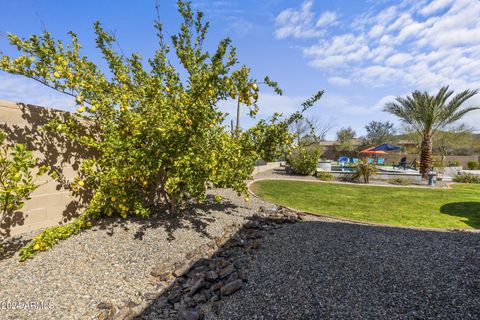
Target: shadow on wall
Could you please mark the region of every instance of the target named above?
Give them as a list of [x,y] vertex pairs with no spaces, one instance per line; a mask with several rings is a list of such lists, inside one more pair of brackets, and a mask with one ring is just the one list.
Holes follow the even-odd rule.
[[452,215],[453,216],[464,217],[463,221],[471,227],[475,229],[480,229],[480,202],[456,202],[450,203],[444,205],[440,208],[440,212],[444,214]]
[[[11,145],[18,143],[25,144],[29,150],[34,151],[34,156],[40,159],[40,165],[47,165],[60,174],[60,180],[55,182],[47,177],[39,177],[43,181],[38,189],[42,189],[42,183],[49,186],[48,194],[53,195],[69,190],[69,182],[73,177],[81,164],[81,160],[87,151],[77,143],[43,127],[51,121],[57,118],[64,120],[72,115],[66,112],[20,103],[14,104],[10,103],[6,106],[0,106],[1,119],[0,128],[7,133],[7,143]],[[81,209],[91,196],[87,191],[81,190],[63,199],[64,210],[58,222],[64,223],[78,216]],[[21,226],[29,222],[25,212],[17,212],[0,226],[0,235],[8,237],[14,227]],[[35,194],[46,194],[48,188],[44,186],[45,191],[37,190]],[[44,205],[47,211],[47,221],[49,213],[49,206],[48,201]],[[51,204],[52,207],[59,204]],[[49,184],[57,184],[53,186]]]

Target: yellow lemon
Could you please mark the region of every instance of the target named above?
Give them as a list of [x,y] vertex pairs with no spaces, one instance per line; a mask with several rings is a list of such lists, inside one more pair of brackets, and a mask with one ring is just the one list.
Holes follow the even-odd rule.
[[80,181],[77,182],[77,184],[81,187],[82,187],[84,186],[84,182],[80,180]]
[[36,251],[40,249],[40,245],[38,243],[33,246],[33,250],[34,250]]
[[59,79],[61,76],[59,72],[54,72],[54,74],[53,74],[55,78]]
[[85,110],[85,107],[81,106],[82,107],[78,107],[77,110],[78,113],[82,113],[85,112],[86,108]]
[[93,106],[90,108],[91,112],[96,112],[97,111],[97,107],[95,106]]
[[258,85],[255,83],[254,82],[251,86],[253,90],[257,91],[258,89]]

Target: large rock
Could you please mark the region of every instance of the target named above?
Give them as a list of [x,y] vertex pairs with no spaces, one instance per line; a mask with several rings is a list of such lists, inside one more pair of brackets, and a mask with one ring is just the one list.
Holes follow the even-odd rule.
[[178,311],[178,319],[181,320],[198,320],[200,317],[198,310],[180,308]]
[[232,294],[241,288],[242,288],[243,284],[243,281],[240,279],[235,280],[235,281],[228,283],[220,288],[220,293],[225,296],[227,295],[231,295]]
[[231,274],[231,273],[235,271],[235,268],[233,264],[229,264],[229,265],[222,269],[219,273],[220,278],[224,278]]
[[168,301],[173,304],[174,304],[180,301],[182,294],[182,288],[178,286],[176,286],[171,289],[168,295]]
[[218,278],[218,274],[214,271],[212,270],[206,273],[206,279],[209,281],[214,281]]
[[191,296],[195,294],[198,290],[204,286],[205,282],[203,278],[200,278],[190,287],[189,294]]
[[191,262],[190,261],[186,261],[188,262],[177,264],[173,273],[173,274],[175,277],[179,277],[188,272],[191,266]]

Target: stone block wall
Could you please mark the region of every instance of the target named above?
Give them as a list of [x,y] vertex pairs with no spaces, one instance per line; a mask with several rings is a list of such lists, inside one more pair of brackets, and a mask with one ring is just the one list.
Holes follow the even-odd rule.
[[[61,111],[30,105],[0,100],[0,128],[8,133],[7,140],[9,144],[20,143],[26,144],[29,150],[33,151],[34,155],[41,160],[41,164],[49,165],[60,173],[68,181],[74,177],[80,163],[82,152],[73,142],[67,141],[57,134],[45,131],[40,128],[54,117],[62,117],[67,114]],[[7,219],[0,227],[0,236],[13,236],[30,231],[64,223],[79,215],[84,203],[84,195],[73,195],[63,184],[55,181],[47,174],[36,179],[37,183],[41,185],[33,193],[30,200],[26,201],[25,205],[20,212],[16,212],[12,218]]]

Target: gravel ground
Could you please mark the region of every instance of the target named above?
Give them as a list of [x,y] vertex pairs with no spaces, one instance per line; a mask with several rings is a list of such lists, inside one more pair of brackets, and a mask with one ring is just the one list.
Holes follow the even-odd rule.
[[248,282],[242,290],[222,301],[219,316],[210,313],[207,318],[212,319],[424,319],[480,319],[480,234],[463,232],[438,232],[323,221],[312,217],[312,220],[284,226],[263,239],[262,245],[248,271]]
[[[133,221],[108,220],[102,224],[60,243],[51,250],[40,254],[32,260],[20,263],[17,254],[0,260],[0,319],[91,319],[100,313],[97,306],[100,302],[110,302],[120,306],[129,301],[136,302],[144,293],[154,291],[157,281],[150,274],[152,267],[162,262],[171,263],[182,261],[187,253],[206,243],[214,237],[222,234],[225,226],[235,224],[239,227],[246,218],[252,215],[262,202],[254,197],[248,205],[233,192],[226,190],[218,190],[214,193],[224,196],[228,201],[221,205],[209,204],[176,217],[169,217],[164,214],[148,219]],[[12,310],[11,304],[29,302],[43,303],[46,308],[33,310]],[[25,242],[31,234],[17,241]]]
[[[283,225],[270,231],[263,239],[260,248],[246,266],[247,281],[242,289],[221,300],[213,311],[206,313],[206,319],[406,319],[420,318],[467,319],[480,319],[480,233],[427,231],[336,222],[334,219],[308,217],[307,221]],[[185,260],[188,254],[224,234],[226,227],[234,225],[236,230],[262,206],[272,206],[254,197],[248,204],[229,190],[217,190],[227,201],[220,205],[210,204],[193,208],[178,216],[158,215],[145,220],[127,221],[111,219],[61,243],[49,251],[41,253],[34,259],[20,263],[16,254],[0,259],[0,319],[92,319],[99,314],[98,304],[102,302],[122,306],[140,302],[147,294],[158,291],[158,280],[150,274],[152,267],[164,263],[171,265]],[[10,303],[44,302],[46,309],[12,310]],[[26,235],[17,243],[24,243],[31,235]]]

